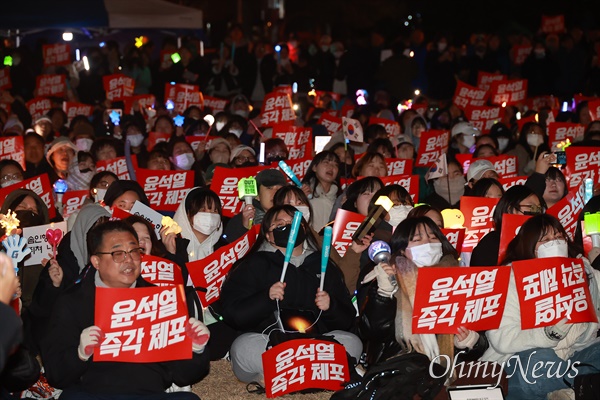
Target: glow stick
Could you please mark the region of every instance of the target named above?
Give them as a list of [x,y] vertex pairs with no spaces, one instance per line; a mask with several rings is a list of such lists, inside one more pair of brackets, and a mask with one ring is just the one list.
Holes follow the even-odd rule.
[[321,292],[324,287],[324,280],[330,254],[332,238],[332,226],[326,226],[324,232],[322,251],[321,265],[320,288]]
[[292,255],[292,253],[295,247],[295,244],[302,217],[302,213],[300,211],[296,211],[294,215],[293,220],[291,226],[291,231],[289,235],[284,261],[282,273],[280,278],[280,282],[284,282],[284,280],[288,265]]
[[292,182],[297,185],[295,186],[302,187],[302,183],[301,182],[294,173],[290,167],[286,164],[284,160],[280,160],[278,164],[279,166],[283,171],[292,181]]

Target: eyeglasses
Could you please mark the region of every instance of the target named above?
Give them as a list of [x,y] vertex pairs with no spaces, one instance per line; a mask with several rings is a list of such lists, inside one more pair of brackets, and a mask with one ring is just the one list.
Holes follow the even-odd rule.
[[255,162],[256,160],[257,159],[253,156],[245,157],[247,156],[239,156],[235,158],[236,163],[240,164],[248,162]]
[[14,180],[22,180],[23,178],[23,177],[20,173],[18,174],[9,174],[5,175],[0,178],[0,181],[5,182],[11,181]]
[[[543,212],[543,208],[539,205],[519,205],[519,211],[523,213],[525,215],[535,215],[542,214]],[[529,208],[529,210],[523,210],[523,208]]]
[[141,258],[141,254],[143,254],[143,248],[134,248],[128,251],[120,250],[109,252],[97,252],[96,255],[107,254],[111,254],[112,258],[115,263],[121,263],[125,261],[128,254],[133,261],[139,261]]

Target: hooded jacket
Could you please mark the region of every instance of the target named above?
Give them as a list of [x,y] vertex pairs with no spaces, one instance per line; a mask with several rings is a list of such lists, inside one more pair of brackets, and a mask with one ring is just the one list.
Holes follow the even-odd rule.
[[35,201],[38,209],[38,213],[43,220],[45,225],[49,223],[49,214],[47,206],[41,198],[41,197],[31,190],[27,189],[16,189],[9,194],[5,199],[0,209],[0,213],[5,214],[10,208],[13,212],[15,208],[26,196],[31,196]]

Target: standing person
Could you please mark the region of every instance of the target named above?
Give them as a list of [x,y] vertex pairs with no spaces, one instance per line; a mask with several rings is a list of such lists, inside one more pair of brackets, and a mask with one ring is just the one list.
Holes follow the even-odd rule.
[[254,46],[254,57],[251,62],[247,63],[246,70],[240,70],[240,83],[242,86],[242,91],[245,96],[250,99],[255,107],[261,107],[265,95],[273,90],[273,83],[276,70],[276,63],[271,53],[267,51],[270,45],[264,41],[258,41]]

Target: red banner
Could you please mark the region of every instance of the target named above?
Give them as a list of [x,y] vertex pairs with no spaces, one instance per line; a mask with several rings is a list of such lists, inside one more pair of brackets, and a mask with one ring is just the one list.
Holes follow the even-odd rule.
[[75,116],[82,115],[88,117],[92,116],[93,110],[93,106],[87,104],[75,102],[63,102],[63,110],[67,115],[68,120],[71,121]]
[[476,331],[482,331],[499,328],[503,314],[510,275],[510,269],[505,267],[470,267],[466,269],[462,267],[428,267],[419,269],[413,315],[413,322],[412,329],[413,333],[457,333],[460,326]]
[[397,137],[400,133],[400,127],[397,121],[389,120],[390,119],[371,117],[369,120],[369,125],[373,125],[377,124],[383,126],[390,137]]
[[336,250],[341,257],[343,257],[352,242],[352,237],[365,218],[363,215],[339,208],[336,213],[335,220],[332,232],[332,248]]
[[471,86],[459,80],[457,81],[457,85],[454,96],[453,101],[459,108],[464,108],[468,106],[479,106],[477,107],[485,106],[487,101],[488,95],[488,91]]
[[436,130],[422,131],[418,152],[416,167],[430,167],[436,160],[440,158],[442,154],[446,154],[448,151],[450,135],[449,131]]
[[464,107],[465,116],[471,124],[485,134],[489,133],[494,124],[501,121],[504,117],[505,112],[505,108],[499,107],[489,107],[483,106],[479,107],[471,106]]
[[568,139],[572,142],[583,140],[585,128],[583,125],[577,123],[553,122],[548,125],[548,143],[553,152],[554,151],[562,150],[557,146]]
[[262,126],[274,126],[275,124],[286,123],[292,124],[296,119],[296,115],[292,105],[292,101],[290,95],[277,91],[269,93],[264,97],[263,104],[261,111],[261,122]]
[[500,178],[499,182],[501,183],[503,188],[505,191],[512,187],[516,185],[525,185],[526,182],[528,178],[527,176],[515,176],[517,177],[504,178]]
[[490,102],[493,104],[500,105],[507,104],[505,105],[516,104],[525,101],[527,94],[527,79],[522,79],[520,80],[512,80],[496,81],[491,83],[490,94]]
[[350,381],[349,367],[344,346],[340,344],[322,340],[312,339],[293,339],[273,347],[262,354],[262,359],[264,374],[266,394],[267,399],[306,389],[314,389],[319,388],[334,391],[342,389],[344,383]]
[[26,188],[36,193],[44,202],[48,208],[50,219],[54,218],[56,214],[55,204],[53,190],[49,180],[48,175],[45,173],[35,177],[27,179],[4,188],[0,188],[0,204],[4,202],[6,196],[16,189]]
[[542,262],[538,259],[515,261],[512,265],[519,300],[521,316],[521,329],[528,329],[552,326],[564,318],[568,318],[570,323],[597,322],[595,311],[590,295],[585,268],[582,260],[559,257],[544,258]]
[[194,286],[207,289],[204,291],[197,291],[198,296],[203,307],[207,307],[219,299],[222,285],[229,271],[235,262],[245,256],[256,241],[260,229],[260,225],[253,225],[251,229],[240,238],[234,242],[218,249],[209,256],[196,261],[187,263],[187,267]]
[[63,208],[63,219],[66,220],[75,212],[79,210],[89,195],[89,190],[80,190],[74,191],[68,190],[63,196],[62,200]]
[[308,158],[312,158],[312,128],[308,127],[300,127],[287,124],[278,124],[273,126],[273,130],[272,137],[280,138],[284,141],[288,149],[289,156],[288,159],[292,160]]
[[172,134],[160,132],[149,132],[148,136],[148,140],[147,151],[151,151],[157,143],[164,142],[168,142]]
[[465,228],[452,229],[450,228],[443,228],[441,230],[445,236],[452,245],[459,253],[461,252],[466,230]]
[[15,136],[11,137],[0,138],[0,159],[10,159],[15,161],[19,163],[24,171],[25,169],[24,141],[22,136]]
[[[305,176],[312,161],[312,157],[308,158],[293,160],[289,160],[286,162],[290,167],[299,180],[302,180]],[[272,167],[274,168],[277,166],[273,165]],[[288,181],[291,182],[291,181],[288,177]]]
[[527,58],[532,52],[533,48],[530,44],[515,44],[511,49],[511,57],[514,64],[518,66],[522,65]]
[[33,99],[26,102],[26,106],[32,118],[32,121],[34,121],[48,113],[52,106],[50,99],[37,97]]
[[552,115],[552,121],[549,122],[554,122],[555,115],[553,114],[558,112],[559,107],[558,98],[552,95],[547,96],[541,96],[531,97],[527,99],[526,104],[528,109],[537,111],[538,112],[542,110],[553,111],[548,113]]
[[394,176],[380,177],[385,186],[393,184],[397,184],[405,188],[409,193],[414,203],[417,203],[419,198],[419,175],[392,175]]
[[464,225],[467,229],[462,250],[464,252],[472,252],[473,248],[477,245],[482,238],[494,228],[492,217],[495,207],[499,200],[496,198],[485,198],[479,197],[463,196],[461,199],[460,207],[465,219]]
[[506,75],[494,73],[483,71],[478,71],[477,83],[477,87],[482,90],[489,91],[491,83],[495,81],[501,81],[507,79]]
[[291,85],[279,85],[281,86],[275,86],[272,93],[275,93],[287,95],[291,98],[293,94],[293,90]]
[[595,187],[600,181],[600,147],[586,147],[570,146],[566,148],[568,180],[569,188],[575,188],[583,181],[588,178],[592,179]]
[[151,170],[140,168],[136,168],[136,179],[142,187],[148,198],[151,207],[156,210],[167,211],[176,211],[179,206],[183,201],[188,193],[194,186],[194,170],[178,171],[173,171]]
[[574,239],[578,221],[578,217],[585,204],[584,199],[585,187],[584,183],[580,183],[577,188],[570,190],[566,197],[565,197],[549,209],[547,210],[547,214],[555,216],[561,223],[572,240]]
[[413,159],[408,159],[388,158],[385,160],[388,170],[388,176],[397,175],[408,175],[412,174],[413,164]]
[[0,68],[0,90],[9,89],[13,86],[12,85],[10,77],[10,67]]
[[225,110],[227,104],[227,100],[215,97],[209,96],[204,96],[204,101],[203,106],[206,107],[210,107],[211,110],[213,115],[223,111]]
[[174,113],[182,114],[190,106],[194,105],[203,108],[203,96],[199,89],[198,85],[181,84],[179,83],[175,84],[167,83],[165,86],[165,102],[171,100],[174,104]]
[[455,159],[459,162],[462,168],[464,176],[465,175],[466,175],[472,161],[472,154],[468,153],[459,153],[455,155]]
[[528,215],[512,214],[503,214],[502,218],[502,222],[499,247],[498,262],[501,263],[504,259],[506,251],[508,245],[515,237],[518,233],[521,227],[526,221],[533,216]]
[[322,113],[322,114],[317,123],[318,124],[325,126],[330,135],[332,135],[342,130],[342,119],[330,115],[326,113]]
[[133,96],[135,85],[135,81],[134,79],[123,74],[111,74],[113,75],[103,76],[103,86],[106,93],[106,98],[111,101],[115,101],[122,100],[125,98]]
[[66,79],[65,75],[38,75],[37,77],[35,93],[37,97],[65,97],[67,89],[66,84]]
[[588,103],[588,107],[590,115],[592,121],[596,121],[600,120],[600,100],[595,99],[593,100],[589,100]]
[[133,106],[136,100],[140,108],[140,111],[144,117],[148,114],[142,110],[150,108],[152,109],[154,108],[156,100],[155,96],[151,94],[143,94],[141,95],[133,95],[132,97],[128,97],[123,99],[124,105],[124,114],[129,115],[134,115]]
[[240,213],[244,203],[238,199],[238,183],[241,178],[255,177],[258,172],[268,167],[259,166],[255,167],[238,168],[232,169],[220,167],[215,167],[213,178],[210,187],[219,197],[222,203],[223,217],[232,217]]
[[192,358],[192,343],[185,331],[189,319],[183,285],[173,287],[115,288],[96,288],[95,315],[95,325],[101,329],[104,336],[100,345],[94,349],[94,362],[107,361],[113,362],[150,363]]
[[[118,176],[120,180],[130,180],[130,177],[126,162],[126,158],[124,157],[119,157],[109,160],[103,160],[97,161],[96,166],[97,172],[108,170],[114,173]],[[131,156],[133,167],[137,170],[137,157],[134,155]]]
[[502,155],[485,158],[494,164],[494,168],[495,170],[501,178],[507,178],[516,177],[518,173],[517,157],[513,155]]
[[181,269],[177,264],[167,259],[160,257],[146,254],[142,256],[141,265],[141,276],[147,281],[157,286],[171,286],[184,285]]
[[198,136],[193,135],[189,136],[185,136],[185,140],[189,143],[195,152],[201,147],[202,151],[206,151],[209,147],[210,146],[210,142],[215,139],[219,137],[215,136],[209,136],[208,138],[205,136]]
[[561,34],[566,32],[565,25],[565,19],[564,15],[560,14],[555,16],[542,15],[541,26],[541,31],[546,34],[554,33]]
[[44,63],[44,67],[52,66],[57,65],[66,65],[70,64],[71,60],[70,53],[70,44],[51,44],[49,45],[42,45]]

